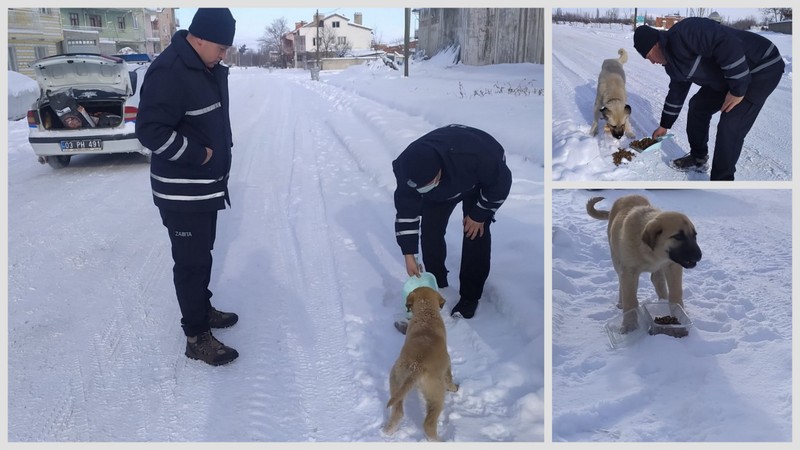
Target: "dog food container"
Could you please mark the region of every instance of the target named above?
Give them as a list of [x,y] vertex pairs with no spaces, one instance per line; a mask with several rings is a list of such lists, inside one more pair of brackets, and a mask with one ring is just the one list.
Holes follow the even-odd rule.
[[649,335],[664,334],[675,337],[684,337],[688,335],[692,322],[681,305],[664,301],[644,303],[640,306],[644,311],[647,318]]
[[420,277],[412,276],[403,284],[403,301],[404,303],[410,293],[417,288],[422,287],[428,287],[438,292],[438,287],[436,279],[432,273],[426,272],[422,272]]
[[626,347],[637,341],[649,331],[649,319],[641,306],[634,310],[628,311],[625,315],[635,315],[638,325],[637,329],[622,333],[623,314],[620,314],[605,323],[605,330],[607,334],[611,348],[613,349]]

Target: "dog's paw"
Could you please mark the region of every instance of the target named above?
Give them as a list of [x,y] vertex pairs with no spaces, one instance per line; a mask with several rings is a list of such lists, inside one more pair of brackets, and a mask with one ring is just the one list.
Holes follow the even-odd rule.
[[459,385],[454,383],[451,383],[447,385],[447,391],[452,392],[457,392],[459,388]]
[[623,322],[620,328],[620,333],[625,334],[633,331],[637,329],[639,325],[638,322],[638,317],[635,311],[630,314],[624,314]]

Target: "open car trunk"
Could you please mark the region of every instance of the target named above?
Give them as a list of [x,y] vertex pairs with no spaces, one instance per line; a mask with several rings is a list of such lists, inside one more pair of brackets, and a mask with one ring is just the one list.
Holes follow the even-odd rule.
[[125,101],[133,94],[133,88],[127,65],[122,59],[102,55],[88,54],[66,54],[47,57],[35,62],[33,66],[42,94],[39,99],[37,107],[42,127],[46,129],[105,128],[118,126],[123,122]]
[[[49,130],[84,128],[112,128],[123,124],[124,108],[126,98],[118,93],[93,90],[89,92],[75,89],[68,89],[55,93],[49,92],[42,96],[38,111],[42,128]],[[78,123],[74,121],[79,121],[80,125],[69,125]]]

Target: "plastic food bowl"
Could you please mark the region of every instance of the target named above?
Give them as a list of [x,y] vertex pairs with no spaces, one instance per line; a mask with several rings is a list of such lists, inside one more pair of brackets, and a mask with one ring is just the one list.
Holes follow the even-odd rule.
[[[660,301],[656,302],[643,303],[640,308],[643,309],[647,319],[649,330],[649,334],[653,335],[660,334],[664,334],[675,337],[684,337],[688,335],[692,322],[680,304]],[[668,318],[674,318],[673,321],[679,322],[675,324],[663,323],[657,323],[658,320],[662,322]]]
[[403,302],[405,302],[409,294],[414,290],[420,287],[428,287],[438,292],[438,287],[436,279],[432,273],[426,272],[422,272],[420,277],[412,276],[403,284]]
[[[649,318],[646,314],[641,306],[639,308],[629,311],[624,314],[620,314],[605,323],[605,330],[607,334],[611,348],[615,349],[618,348],[626,347],[637,341],[649,331]],[[637,319],[638,327],[634,330],[622,334],[622,326],[624,315],[636,315]]]

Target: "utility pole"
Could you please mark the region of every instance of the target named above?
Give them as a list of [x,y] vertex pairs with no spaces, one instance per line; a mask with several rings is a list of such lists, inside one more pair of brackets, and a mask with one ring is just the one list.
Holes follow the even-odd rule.
[[315,16],[316,28],[316,46],[315,44],[316,52],[316,67],[319,67],[320,63],[319,58],[319,47],[320,43],[319,30],[320,25],[319,22],[319,13],[317,8]]
[[409,48],[410,42],[410,24],[411,8],[405,8],[405,22],[404,45],[404,77],[409,77],[409,65],[410,63],[409,58],[410,52]]
[[634,8],[633,23],[633,30],[635,30],[637,26],[638,16],[638,8]]

